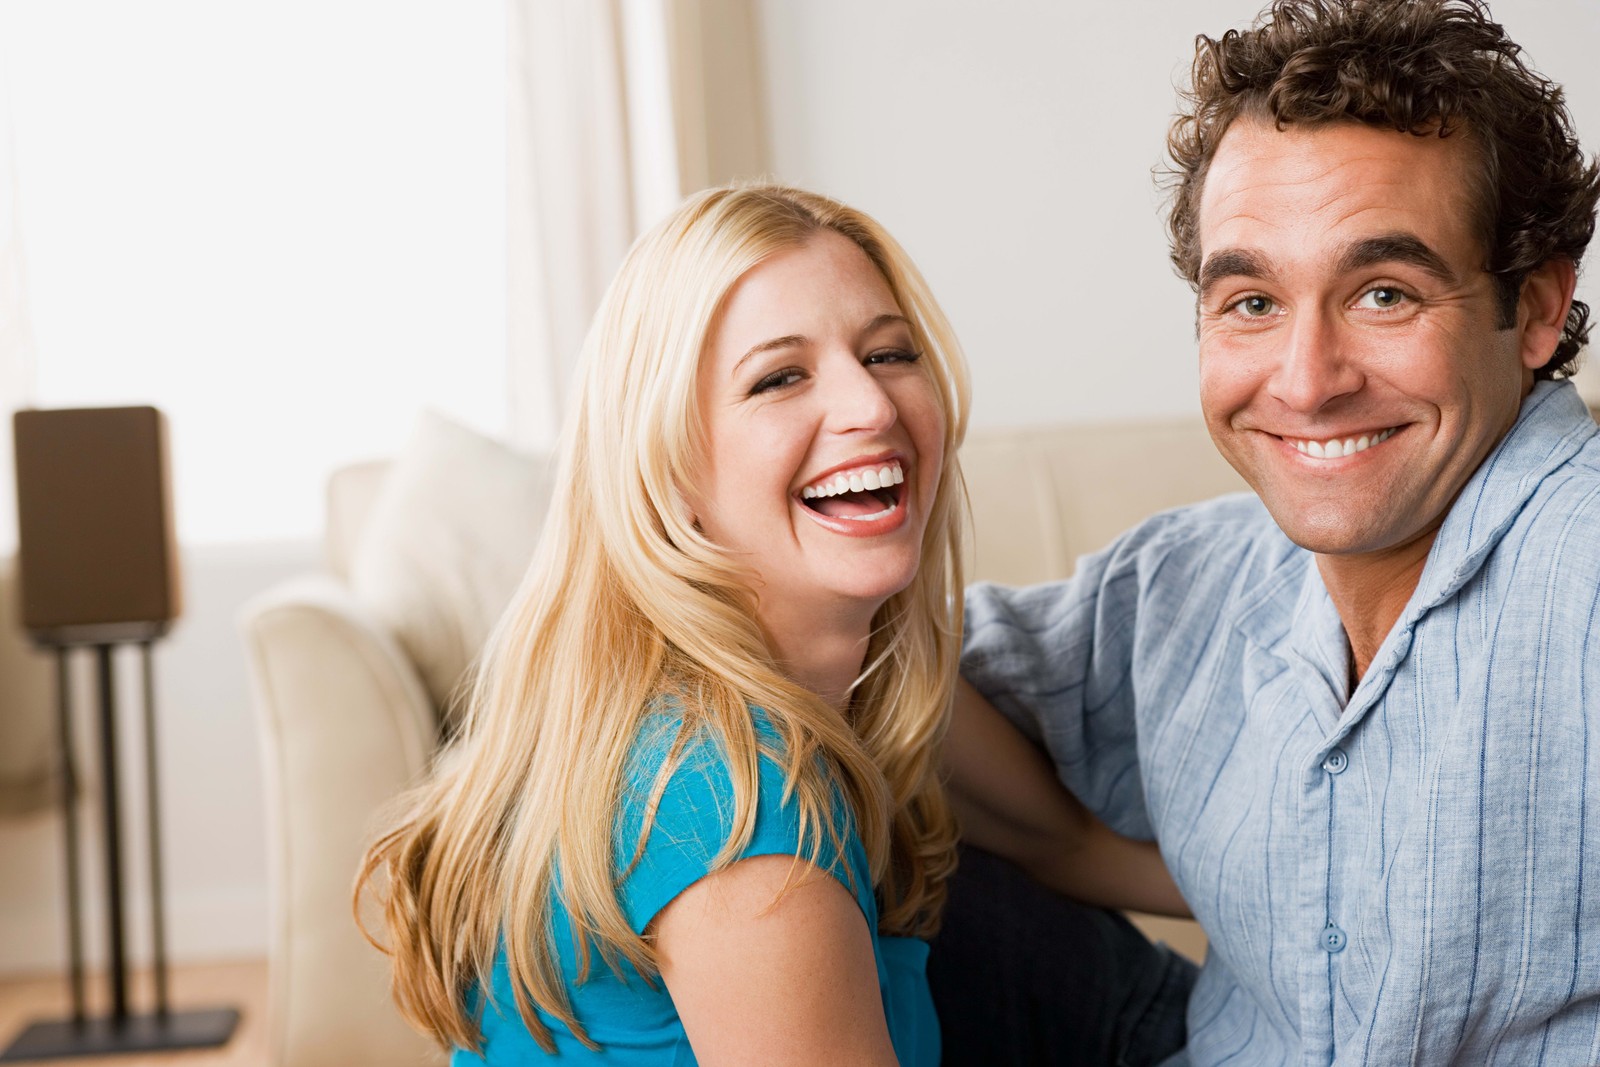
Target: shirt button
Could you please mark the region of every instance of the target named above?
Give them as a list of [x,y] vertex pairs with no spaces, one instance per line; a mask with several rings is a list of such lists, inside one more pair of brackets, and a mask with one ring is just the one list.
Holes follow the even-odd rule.
[[1344,771],[1349,763],[1347,754],[1341,749],[1335,748],[1329,752],[1322,764],[1324,770],[1331,774],[1338,774]]
[[1328,953],[1333,954],[1342,951],[1347,942],[1347,936],[1343,930],[1331,923],[1321,932],[1321,947]]

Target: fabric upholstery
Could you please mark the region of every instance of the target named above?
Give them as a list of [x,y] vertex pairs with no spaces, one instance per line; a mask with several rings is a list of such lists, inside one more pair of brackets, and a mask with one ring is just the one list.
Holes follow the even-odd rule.
[[545,458],[522,454],[432,412],[424,413],[384,483],[361,530],[350,566],[351,589],[382,627],[393,634],[417,668],[434,706],[447,714],[456,706],[460,683],[525,572],[547,509],[550,493],[550,465]]

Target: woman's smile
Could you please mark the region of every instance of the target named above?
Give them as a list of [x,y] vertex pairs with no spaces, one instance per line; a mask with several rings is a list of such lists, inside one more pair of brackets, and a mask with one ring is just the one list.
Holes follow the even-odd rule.
[[903,487],[905,479],[903,460],[892,455],[885,457],[870,457],[863,461],[849,463],[828,472],[803,487],[797,495],[805,514],[824,528],[846,536],[863,537],[877,536],[898,529],[905,521],[907,512],[902,503],[906,493]]

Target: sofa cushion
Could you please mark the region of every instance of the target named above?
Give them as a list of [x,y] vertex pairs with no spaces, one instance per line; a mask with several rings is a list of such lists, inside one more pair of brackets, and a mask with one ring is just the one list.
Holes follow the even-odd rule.
[[350,586],[380,624],[391,630],[414,663],[429,694],[447,721],[458,708],[469,670],[524,574],[547,511],[552,484],[549,457],[525,454],[431,412],[424,412],[385,480],[359,538],[350,567]]

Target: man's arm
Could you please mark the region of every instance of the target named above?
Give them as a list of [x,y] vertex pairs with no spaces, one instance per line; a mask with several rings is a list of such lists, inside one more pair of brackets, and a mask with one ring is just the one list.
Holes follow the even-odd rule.
[[1087,904],[1186,917],[1191,913],[1162,861],[1156,845],[1119,836],[1094,816],[1057,780],[1050,759],[1029,741],[964,679],[957,686],[951,727],[945,744],[944,761],[952,802],[961,821],[965,840],[1013,861],[1046,886]]

